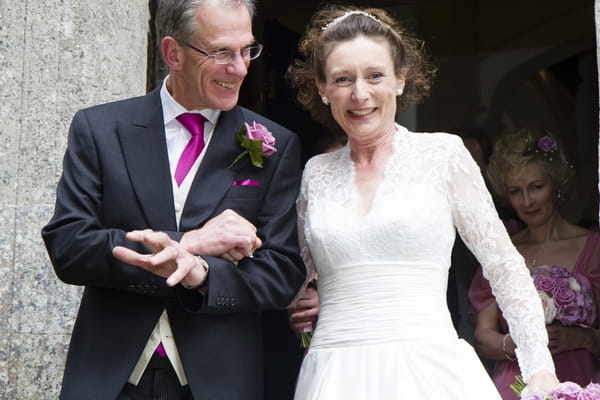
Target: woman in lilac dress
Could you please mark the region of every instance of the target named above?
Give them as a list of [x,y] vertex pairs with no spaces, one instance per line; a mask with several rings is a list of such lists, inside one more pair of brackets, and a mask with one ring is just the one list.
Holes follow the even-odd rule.
[[[582,311],[591,313],[586,323],[564,324],[548,315],[546,320],[549,339],[549,348],[553,356],[559,381],[573,381],[583,386],[600,380],[600,343],[597,308],[600,291],[600,234],[569,223],[561,214],[561,209],[567,199],[573,171],[567,162],[561,148],[548,132],[529,129],[524,129],[504,136],[495,145],[487,172],[494,190],[513,207],[519,218],[526,224],[525,228],[512,235],[511,239],[524,258],[528,267],[532,272],[542,266],[556,266],[563,267],[578,279],[582,286],[590,285],[590,307]],[[469,292],[470,301],[478,315],[475,332],[476,346],[481,356],[495,361],[492,377],[504,400],[518,399],[510,387],[519,371],[515,356],[515,345],[508,331],[506,322],[496,303],[488,282],[483,276],[481,269],[476,273]]]

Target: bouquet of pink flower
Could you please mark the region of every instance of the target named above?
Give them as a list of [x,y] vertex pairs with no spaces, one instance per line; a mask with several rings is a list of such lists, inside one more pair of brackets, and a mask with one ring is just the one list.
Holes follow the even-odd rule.
[[594,326],[596,315],[596,308],[592,286],[589,281],[585,276],[578,274],[573,274],[564,268],[556,266],[541,266],[534,269],[532,273],[535,287],[540,295],[543,305],[546,324],[550,324],[556,320],[566,326],[577,325],[586,327],[590,327]]
[[520,375],[517,375],[515,383],[511,385],[512,390],[523,400],[600,400],[600,384],[596,383],[590,383],[584,388],[573,382],[568,381],[559,383],[555,390],[546,395],[546,394],[538,392],[534,392],[521,395],[524,387],[526,386]]

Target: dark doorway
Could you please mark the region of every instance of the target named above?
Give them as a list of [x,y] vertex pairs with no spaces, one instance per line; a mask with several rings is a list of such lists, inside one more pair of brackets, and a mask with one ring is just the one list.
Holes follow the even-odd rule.
[[[566,144],[567,152],[578,174],[578,198],[569,213],[571,222],[593,228],[598,225],[598,92],[594,13],[594,3],[588,0],[547,0],[542,3],[514,0],[491,2],[484,0],[372,0],[352,2],[357,5],[385,8],[422,38],[438,66],[438,73],[432,93],[424,103],[408,110],[399,117],[400,123],[415,131],[447,131],[478,141],[482,148],[481,162],[485,163],[491,143],[505,130],[526,125],[536,125],[551,130]],[[276,0],[257,1],[257,13],[254,24],[255,36],[265,47],[264,55],[253,63],[241,94],[240,104],[265,115],[298,133],[303,143],[305,160],[323,147],[330,134],[312,120],[296,103],[295,94],[285,82],[284,73],[295,55],[298,42],[311,15],[325,2],[317,0],[288,1]],[[268,373],[279,374],[280,387],[267,388],[267,399],[285,400],[290,397],[294,378],[301,356],[296,339],[286,327],[283,314],[269,320],[280,329],[272,331],[267,339],[275,343],[276,352],[271,355]],[[467,316],[466,291],[476,264],[466,255],[455,262],[469,264],[468,268],[452,269],[449,300],[459,332],[469,340],[470,334]],[[148,88],[154,88],[164,74],[152,40],[149,53]],[[150,0],[150,8],[154,10],[156,0]]]

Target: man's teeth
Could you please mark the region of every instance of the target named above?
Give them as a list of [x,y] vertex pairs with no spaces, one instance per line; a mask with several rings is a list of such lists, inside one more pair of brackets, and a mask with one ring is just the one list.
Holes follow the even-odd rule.
[[220,86],[231,89],[235,87],[235,84],[223,82],[221,81],[217,81],[216,83]]

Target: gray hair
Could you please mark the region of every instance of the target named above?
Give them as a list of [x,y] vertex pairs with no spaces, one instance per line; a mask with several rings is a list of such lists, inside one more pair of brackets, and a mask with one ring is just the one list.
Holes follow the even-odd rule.
[[[163,38],[167,36],[171,36],[180,42],[185,42],[190,40],[198,29],[197,22],[197,9],[207,1],[216,1],[214,0],[159,0],[156,18],[156,27],[157,43],[160,43]],[[243,5],[247,8],[251,18],[253,18],[255,11],[255,0],[216,0],[217,4],[222,7],[235,7]]]

